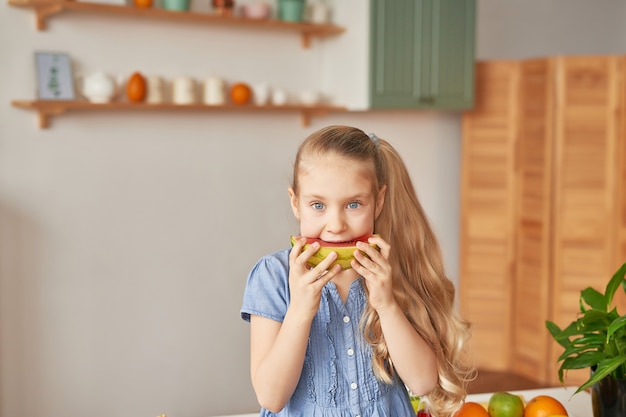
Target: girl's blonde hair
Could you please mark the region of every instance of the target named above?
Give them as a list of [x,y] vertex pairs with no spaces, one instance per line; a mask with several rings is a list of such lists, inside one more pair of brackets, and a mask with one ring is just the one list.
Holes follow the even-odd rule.
[[[438,370],[438,385],[424,398],[434,416],[449,415],[460,406],[466,395],[466,387],[474,372],[468,361],[466,349],[469,336],[469,324],[459,316],[454,307],[455,288],[452,282],[446,277],[439,245],[418,199],[406,166],[394,148],[385,140],[369,136],[359,129],[347,126],[329,126],[309,135],[301,145],[296,156],[292,188],[298,193],[298,175],[300,163],[303,158],[329,153],[362,162],[372,161],[372,190],[375,196],[383,185],[387,187],[384,205],[374,225],[374,231],[391,245],[390,262],[393,268],[393,289],[396,300],[415,329],[436,354]],[[369,304],[363,314],[361,322],[365,338],[373,348],[373,369],[379,379],[387,383],[392,383],[395,372],[383,334],[377,312]]]

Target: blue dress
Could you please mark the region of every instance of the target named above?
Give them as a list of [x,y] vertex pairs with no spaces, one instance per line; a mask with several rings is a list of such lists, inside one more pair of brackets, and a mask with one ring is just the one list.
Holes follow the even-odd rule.
[[[407,390],[400,379],[396,378],[393,385],[388,385],[376,379],[372,369],[372,349],[363,338],[359,326],[360,317],[367,303],[361,278],[352,282],[346,304],[342,301],[334,283],[330,282],[323,288],[319,309],[312,323],[302,373],[292,398],[281,412],[276,414],[263,409],[259,416],[344,417],[415,417]],[[290,299],[288,279],[289,262],[288,258],[290,249],[286,249],[260,259],[249,274],[240,317],[249,322],[251,314],[280,322],[284,319]]]

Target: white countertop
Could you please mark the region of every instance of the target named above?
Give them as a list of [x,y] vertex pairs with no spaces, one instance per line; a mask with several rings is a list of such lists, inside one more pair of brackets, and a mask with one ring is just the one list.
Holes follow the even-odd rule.
[[[541,395],[548,395],[553,397],[560,401],[567,410],[569,417],[591,417],[593,414],[592,409],[591,396],[587,391],[573,395],[578,387],[559,387],[555,388],[547,388],[527,390],[507,391],[513,394],[520,395],[524,398],[526,403],[536,396]],[[487,403],[493,393],[482,393],[480,394],[472,394],[468,395],[466,401],[471,401],[481,403]],[[256,413],[221,416],[214,417],[258,417],[259,412]]]
[[[589,417],[593,416],[591,397],[590,393],[586,391],[573,395],[578,387],[568,387],[546,388],[539,389],[512,391],[507,391],[513,394],[521,395],[526,402],[539,395],[548,395],[553,397],[560,401],[567,410],[569,417]],[[481,403],[489,401],[492,393],[485,393],[481,394],[474,394],[468,395],[466,401],[472,401]]]
[[221,416],[213,416],[216,417],[258,417],[260,413],[260,410],[259,412],[248,414],[227,415]]

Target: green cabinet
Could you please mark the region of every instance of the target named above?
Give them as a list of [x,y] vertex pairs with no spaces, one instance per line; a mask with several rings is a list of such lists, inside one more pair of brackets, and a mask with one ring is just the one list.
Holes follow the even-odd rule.
[[472,108],[474,101],[475,23],[475,0],[370,0],[371,31],[370,46],[370,107],[376,109],[407,109],[414,108],[459,110]]

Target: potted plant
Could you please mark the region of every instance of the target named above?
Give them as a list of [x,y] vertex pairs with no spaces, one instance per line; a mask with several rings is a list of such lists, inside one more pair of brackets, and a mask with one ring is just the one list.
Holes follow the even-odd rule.
[[565,349],[557,360],[561,363],[558,372],[560,381],[564,383],[564,370],[590,368],[590,378],[577,389],[576,393],[591,387],[593,407],[595,417],[626,417],[626,314],[620,315],[613,305],[613,298],[620,285],[626,294],[626,262],[615,273],[608,283],[603,294],[590,287],[581,291],[579,304],[580,308],[579,317],[562,330],[553,321],[546,321],[546,326],[555,341]]

